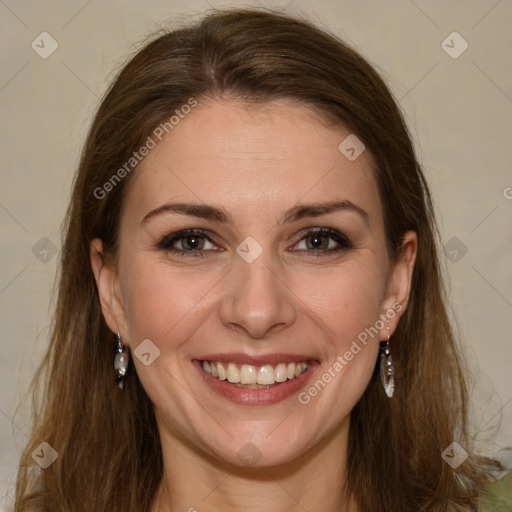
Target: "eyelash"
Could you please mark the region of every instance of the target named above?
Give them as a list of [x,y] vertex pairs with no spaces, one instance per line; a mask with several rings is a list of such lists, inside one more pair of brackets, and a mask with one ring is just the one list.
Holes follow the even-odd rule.
[[[209,235],[207,231],[197,228],[179,231],[165,237],[156,245],[160,249],[172,252],[182,257],[208,257],[204,254],[213,250],[185,250],[172,247],[174,243],[183,239],[191,237],[202,238],[206,238],[210,243],[215,244]],[[310,236],[315,235],[330,238],[340,245],[334,249],[316,250],[307,249],[303,250],[292,250],[295,251],[301,251],[313,257],[321,257],[326,256],[353,248],[351,241],[343,234],[331,228],[320,227],[306,231],[300,239],[295,243],[297,244]]]

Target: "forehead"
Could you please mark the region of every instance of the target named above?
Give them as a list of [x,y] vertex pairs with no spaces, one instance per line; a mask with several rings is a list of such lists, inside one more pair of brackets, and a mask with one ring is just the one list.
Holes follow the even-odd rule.
[[200,102],[191,112],[181,118],[169,133],[150,152],[135,171],[127,198],[128,210],[142,218],[147,211],[167,202],[182,201],[213,204],[236,210],[241,222],[258,212],[275,216],[297,203],[318,202],[348,199],[365,207],[370,216],[380,216],[380,199],[373,174],[371,154],[365,150],[355,161],[349,161],[338,147],[351,133],[342,127],[330,125],[310,108],[287,99],[279,99],[264,104],[254,105],[235,100],[208,100]]

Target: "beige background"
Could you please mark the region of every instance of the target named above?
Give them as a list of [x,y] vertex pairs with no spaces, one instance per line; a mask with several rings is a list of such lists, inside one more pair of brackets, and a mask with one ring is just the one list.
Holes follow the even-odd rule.
[[[267,2],[259,5],[284,6],[291,12],[300,11],[344,37],[380,68],[405,112],[433,191],[444,244],[450,242],[446,268],[451,278],[454,309],[470,359],[480,365],[475,406],[478,436],[486,435],[502,413],[502,432],[487,448],[493,451],[512,442],[512,359],[510,319],[512,315],[512,65],[512,2],[504,0],[414,1],[296,0],[284,2]],[[2,113],[0,144],[0,230],[1,234],[0,311],[0,512],[9,509],[17,460],[29,429],[27,406],[16,409],[45,348],[49,323],[50,294],[58,260],[51,247],[60,245],[59,228],[69,195],[70,184],[85,134],[99,99],[114,72],[146,35],[190,15],[197,16],[211,7],[258,5],[238,2],[158,0],[146,1],[56,1],[0,0],[0,106]],[[44,60],[31,47],[31,43],[45,30],[58,42],[58,50]],[[456,59],[449,56],[440,44],[455,30],[470,44],[467,50]],[[460,39],[447,39],[453,53],[462,48]]]

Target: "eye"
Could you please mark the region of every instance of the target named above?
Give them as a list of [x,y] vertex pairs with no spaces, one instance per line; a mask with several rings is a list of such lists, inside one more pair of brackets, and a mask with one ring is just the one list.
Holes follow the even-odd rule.
[[207,232],[200,229],[187,229],[164,237],[158,244],[158,248],[168,251],[174,252],[183,256],[204,256],[203,252],[214,250],[219,250],[215,243],[211,239],[208,235]]
[[[193,228],[174,233],[163,238],[156,246],[160,249],[171,252],[184,257],[206,257],[209,252],[222,250],[214,242],[208,232],[197,228]],[[291,252],[301,251],[315,257],[325,256],[345,250],[351,249],[353,246],[349,239],[342,233],[331,228],[322,227],[308,230],[294,247]]]
[[[343,234],[338,231],[331,228],[318,228],[307,231],[295,247],[300,247],[292,250],[294,251],[299,250],[305,251],[314,256],[318,256],[350,249],[353,247],[349,239]],[[299,246],[303,244],[303,248]]]

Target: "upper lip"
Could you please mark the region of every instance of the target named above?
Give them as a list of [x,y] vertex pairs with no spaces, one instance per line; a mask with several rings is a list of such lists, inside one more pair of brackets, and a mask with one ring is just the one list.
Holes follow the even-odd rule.
[[243,364],[256,366],[269,365],[275,366],[280,363],[301,362],[315,361],[315,359],[305,355],[291,354],[270,354],[254,356],[241,353],[216,353],[195,358],[201,361],[207,360],[206,361],[230,362],[241,365]]

